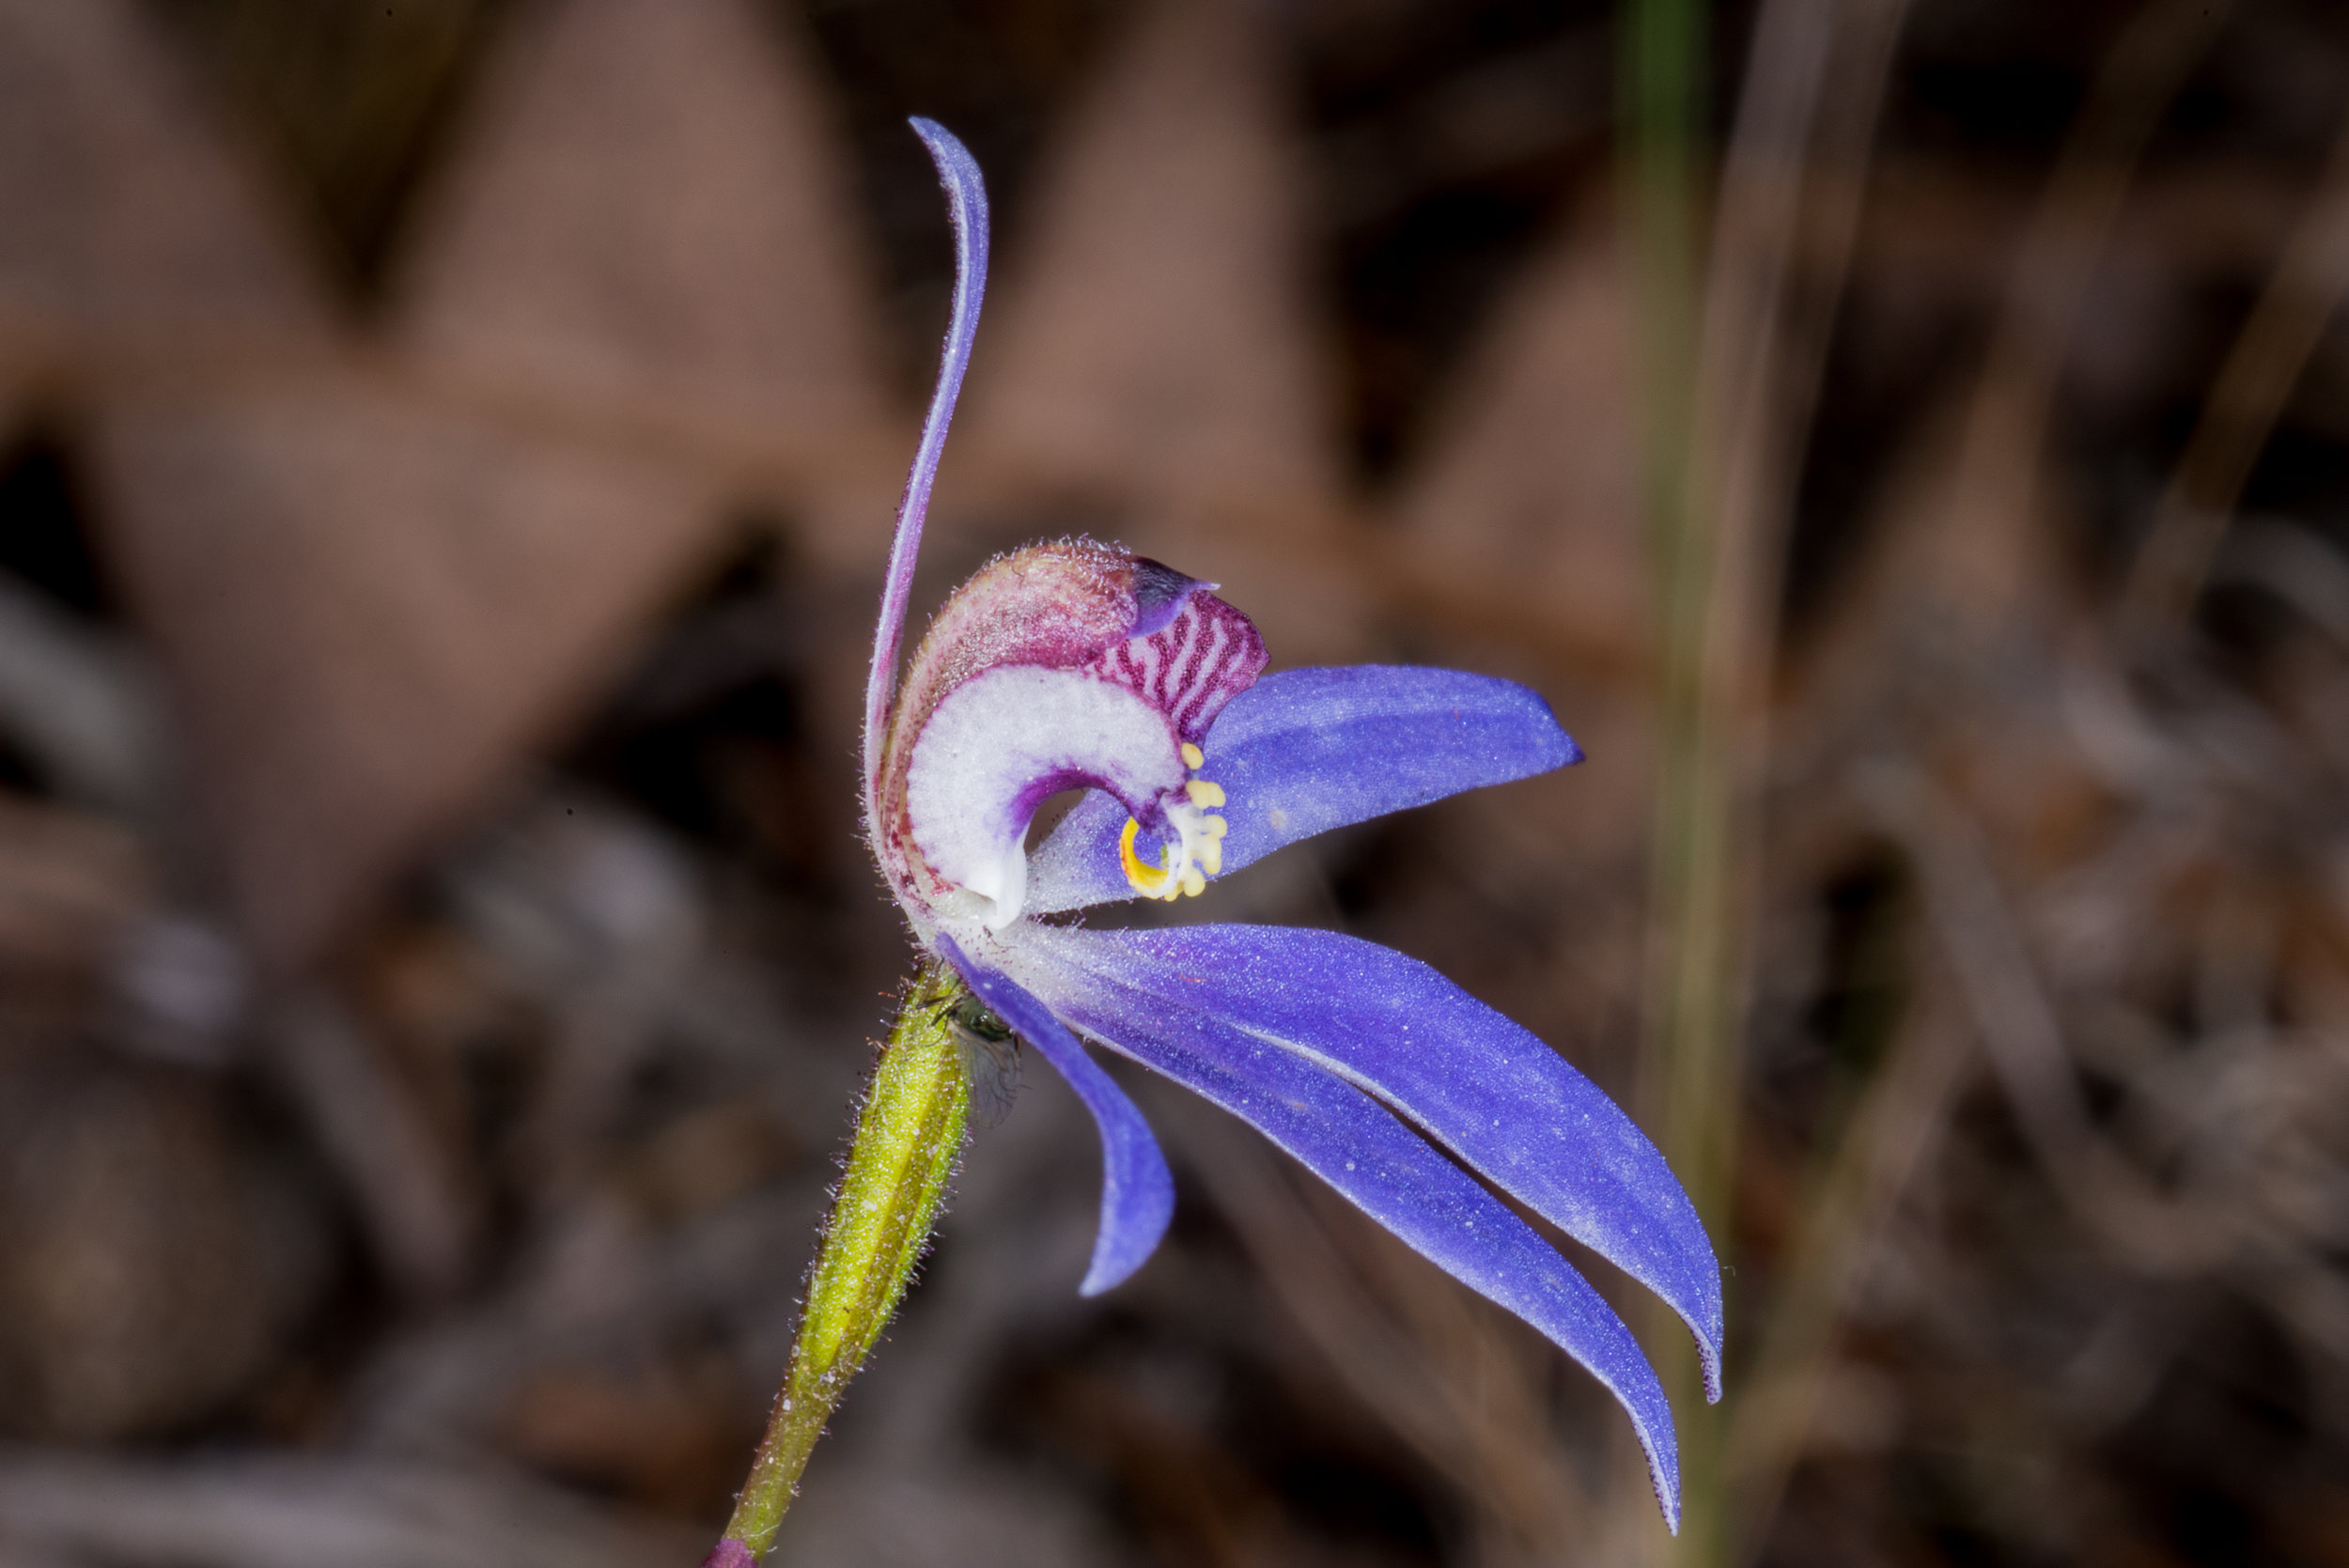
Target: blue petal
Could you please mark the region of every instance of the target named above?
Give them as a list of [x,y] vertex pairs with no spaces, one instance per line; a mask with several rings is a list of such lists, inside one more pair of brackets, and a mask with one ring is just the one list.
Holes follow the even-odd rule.
[[[1203,775],[1223,787],[1228,800],[1222,869],[1228,874],[1296,840],[1475,788],[1546,772],[1581,759],[1540,696],[1513,681],[1447,670],[1389,665],[1296,669],[1268,675],[1228,703],[1207,736]],[[1033,857],[1027,908],[1043,914],[1136,895],[1119,867],[1117,842],[1128,815],[1124,806],[1097,791],[1086,798]]]
[[1179,995],[1166,995],[1167,973],[1153,963],[1141,963],[1109,934],[1036,928],[1023,935],[1019,956],[1023,972],[1066,1020],[1249,1122],[1420,1253],[1461,1281],[1534,1326],[1605,1384],[1627,1412],[1647,1455],[1659,1504],[1675,1531],[1680,1509],[1675,1440],[1668,1400],[1635,1339],[1599,1295],[1522,1219],[1362,1092],[1322,1067],[1222,1015],[1224,984],[1206,973],[1176,976]]
[[1086,1296],[1100,1294],[1122,1282],[1147,1260],[1163,1235],[1174,1211],[1174,1183],[1162,1154],[1140,1110],[1045,1004],[1003,974],[978,964],[941,933],[936,939],[938,948],[986,1004],[1054,1065],[1095,1116],[1103,1148],[1104,1178],[1099,1224],[1091,1262],[1079,1291]]
[[1252,1042],[1270,1045],[1351,1082],[1410,1119],[1485,1177],[1656,1292],[1686,1321],[1699,1343],[1709,1397],[1718,1399],[1723,1317],[1719,1269],[1702,1221],[1660,1153],[1624,1111],[1547,1044],[1421,962],[1377,945],[1332,932],[1243,925],[1204,925],[1153,930],[1044,933],[1045,941],[1100,980],[1111,978],[1157,1000],[1160,1008],[1196,1011]]

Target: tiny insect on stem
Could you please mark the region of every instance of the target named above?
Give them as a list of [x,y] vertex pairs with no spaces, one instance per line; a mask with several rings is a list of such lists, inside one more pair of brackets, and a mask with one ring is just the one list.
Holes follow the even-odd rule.
[[1009,1116],[1021,1086],[1020,1041],[1008,1024],[967,990],[957,999],[941,1006],[939,1016],[962,1050],[966,1071],[971,1080],[970,1120],[974,1128],[988,1129],[1000,1125]]

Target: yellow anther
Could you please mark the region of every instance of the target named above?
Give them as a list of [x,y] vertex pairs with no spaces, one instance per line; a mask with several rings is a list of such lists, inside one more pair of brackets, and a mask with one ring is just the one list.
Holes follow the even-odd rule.
[[[1208,810],[1226,804],[1225,791],[1210,781],[1192,779],[1185,784],[1186,800],[1167,803],[1165,831],[1174,833],[1174,841],[1160,845],[1157,866],[1144,864],[1137,851],[1141,822],[1130,815],[1119,837],[1119,862],[1131,887],[1141,895],[1170,901],[1204,893],[1207,877],[1221,874],[1223,862],[1223,842],[1229,823]],[[1186,757],[1195,766],[1200,759],[1198,747],[1186,744]]]
[[1185,742],[1180,747],[1180,754],[1187,768],[1196,769],[1204,765],[1205,755],[1201,748],[1192,743]]
[[1174,875],[1162,867],[1144,866],[1134,851],[1140,826],[1139,821],[1129,816],[1119,841],[1120,863],[1131,886],[1138,892],[1149,897],[1173,897],[1179,889],[1179,884]]

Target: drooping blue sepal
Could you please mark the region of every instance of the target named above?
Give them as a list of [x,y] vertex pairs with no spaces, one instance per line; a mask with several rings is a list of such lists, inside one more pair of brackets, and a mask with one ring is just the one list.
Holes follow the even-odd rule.
[[1702,1221],[1658,1149],[1617,1105],[1543,1041],[1418,960],[1358,939],[1320,930],[1219,924],[1147,930],[1058,933],[1046,939],[1097,973],[1153,998],[1161,1009],[1205,1015],[1250,1040],[1270,1044],[1367,1092],[1418,1126],[1487,1179],[1653,1290],[1684,1319],[1699,1345],[1709,1396],[1719,1398],[1723,1316],[1720,1271]]
[[1171,1220],[1174,1203],[1173,1178],[1151,1129],[1130,1099],[1045,1004],[1004,974],[976,962],[942,932],[934,939],[938,949],[984,1003],[1059,1071],[1094,1116],[1102,1143],[1104,1173],[1098,1230],[1089,1267],[1079,1291],[1087,1296],[1106,1292],[1131,1275],[1153,1253]]
[[[1192,1090],[1253,1126],[1412,1248],[1465,1284],[1531,1323],[1601,1381],[1626,1410],[1647,1455],[1659,1505],[1676,1531],[1680,1500],[1674,1430],[1666,1395],[1639,1344],[1608,1304],[1547,1241],[1478,1183],[1344,1076],[1283,1041],[1268,1039],[1220,1005],[1224,989],[1238,983],[1221,971],[1135,964],[1119,933],[1037,929],[1018,955],[1023,974],[1058,1014],[1089,1034]],[[1177,1006],[1160,989],[1169,980],[1182,988]]]
[[[1297,669],[1264,676],[1225,706],[1208,735],[1202,774],[1225,791],[1221,871],[1227,874],[1299,839],[1471,789],[1547,772],[1580,760],[1581,753],[1536,692],[1504,679],[1442,669],[1370,665]],[[1086,797],[1031,859],[1027,908],[1034,914],[1071,909],[1136,895],[1119,863],[1117,845],[1128,813],[1114,799],[1097,791]]]

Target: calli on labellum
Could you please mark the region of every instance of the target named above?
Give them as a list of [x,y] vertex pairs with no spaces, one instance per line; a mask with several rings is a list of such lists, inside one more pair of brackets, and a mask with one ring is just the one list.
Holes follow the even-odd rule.
[[[879,865],[921,945],[952,967],[984,1005],[1066,1077],[1097,1121],[1105,1164],[1099,1230],[1082,1291],[1109,1290],[1149,1257],[1173,1212],[1173,1179],[1147,1125],[1083,1041],[1137,1061],[1241,1117],[1453,1277],[1533,1325],[1606,1384],[1633,1420],[1667,1520],[1676,1528],[1680,1492],[1672,1417],[1657,1377],[1622,1321],[1562,1255],[1485,1184],[1499,1189],[1656,1291],[1689,1327],[1717,1398],[1722,1319],[1719,1270],[1697,1213],[1660,1155],[1625,1113],[1547,1045],[1413,958],[1333,932],[1224,924],[1108,931],[1037,919],[1136,896],[1177,899],[1298,839],[1465,790],[1548,771],[1579,759],[1542,699],[1519,685],[1466,673],[1405,667],[1303,668],[1270,674],[1256,629],[1206,583],[1112,546],[1079,539],[1032,546],[998,559],[955,593],[896,681],[901,632],[928,495],[975,330],[987,260],[987,199],[975,162],[947,131],[916,119],[952,202],[959,275],[940,380],[900,512],[869,676],[863,765],[867,831]],[[1043,800],[1074,788],[1087,793],[1031,858],[1027,831]]]

